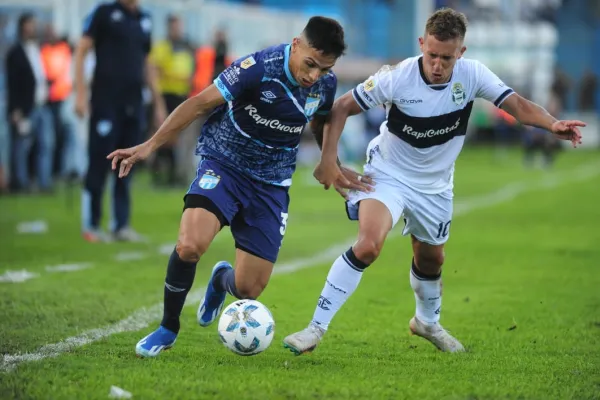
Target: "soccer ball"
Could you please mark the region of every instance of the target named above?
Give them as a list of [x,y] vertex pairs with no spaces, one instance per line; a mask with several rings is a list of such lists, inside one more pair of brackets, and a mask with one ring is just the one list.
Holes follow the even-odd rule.
[[218,329],[219,335],[224,345],[233,352],[239,355],[247,356],[259,354],[268,348],[272,341],[274,334],[275,323],[272,315],[269,309],[257,300],[237,300],[225,308],[219,320]]

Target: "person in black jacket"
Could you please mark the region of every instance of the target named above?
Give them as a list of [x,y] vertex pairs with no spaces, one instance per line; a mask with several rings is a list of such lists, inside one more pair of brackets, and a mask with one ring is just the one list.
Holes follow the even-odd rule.
[[[138,0],[120,0],[99,4],[86,18],[82,37],[79,41],[75,55],[75,102],[77,116],[82,117],[89,113],[88,166],[81,200],[82,214],[82,236],[88,242],[101,242],[114,240],[135,242],[145,240],[130,225],[131,208],[130,177],[112,180],[112,196],[113,212],[109,224],[111,235],[107,235],[101,228],[102,216],[102,200],[106,179],[110,172],[110,162],[105,157],[117,148],[135,146],[143,141],[143,90],[146,83],[153,93],[155,122],[157,126],[166,118],[164,104],[157,81],[156,72],[149,59],[151,47],[152,20],[151,15],[141,8]],[[84,84],[84,59],[93,48],[96,60],[91,88],[91,100]]]
[[47,106],[48,89],[40,53],[40,49],[36,39],[36,22],[32,14],[27,13],[21,15],[18,22],[19,40],[8,52],[6,59],[7,112],[11,127],[13,150],[13,167],[15,183],[15,189],[28,191],[31,187],[29,177],[28,159],[32,146],[35,141],[37,152],[35,159],[38,186],[43,191],[50,191],[52,187],[52,158],[55,138],[54,134],[52,116]]

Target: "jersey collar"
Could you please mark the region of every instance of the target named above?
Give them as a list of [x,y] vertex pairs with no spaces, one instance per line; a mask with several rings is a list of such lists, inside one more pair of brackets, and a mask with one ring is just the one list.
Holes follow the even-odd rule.
[[432,84],[427,78],[424,72],[423,63],[423,58],[422,56],[418,58],[418,63],[420,75],[425,84],[429,86],[431,89],[436,90],[442,90],[446,88],[451,80],[452,80],[452,74],[449,81],[449,82],[441,84]]
[[291,45],[287,44],[285,48],[284,54],[284,65],[285,73],[289,81],[295,86],[299,86],[298,82],[295,80],[289,68],[289,62]]

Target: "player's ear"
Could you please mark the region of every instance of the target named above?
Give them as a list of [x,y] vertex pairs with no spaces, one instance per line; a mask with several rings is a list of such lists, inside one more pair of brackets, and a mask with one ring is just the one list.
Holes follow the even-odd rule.
[[461,51],[460,49],[459,57],[457,58],[461,58],[467,49],[467,47],[466,46],[462,46]]
[[424,38],[423,37],[419,37],[418,40],[420,49],[423,53]]
[[300,38],[298,37],[294,37],[292,41],[292,45],[291,48],[292,52],[298,51],[297,50],[300,42]]

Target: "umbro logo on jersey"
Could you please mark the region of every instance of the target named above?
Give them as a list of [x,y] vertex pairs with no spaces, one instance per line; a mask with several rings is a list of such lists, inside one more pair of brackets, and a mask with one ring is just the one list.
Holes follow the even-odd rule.
[[273,92],[269,91],[263,91],[262,94],[261,101],[269,103],[272,103],[276,96]]

